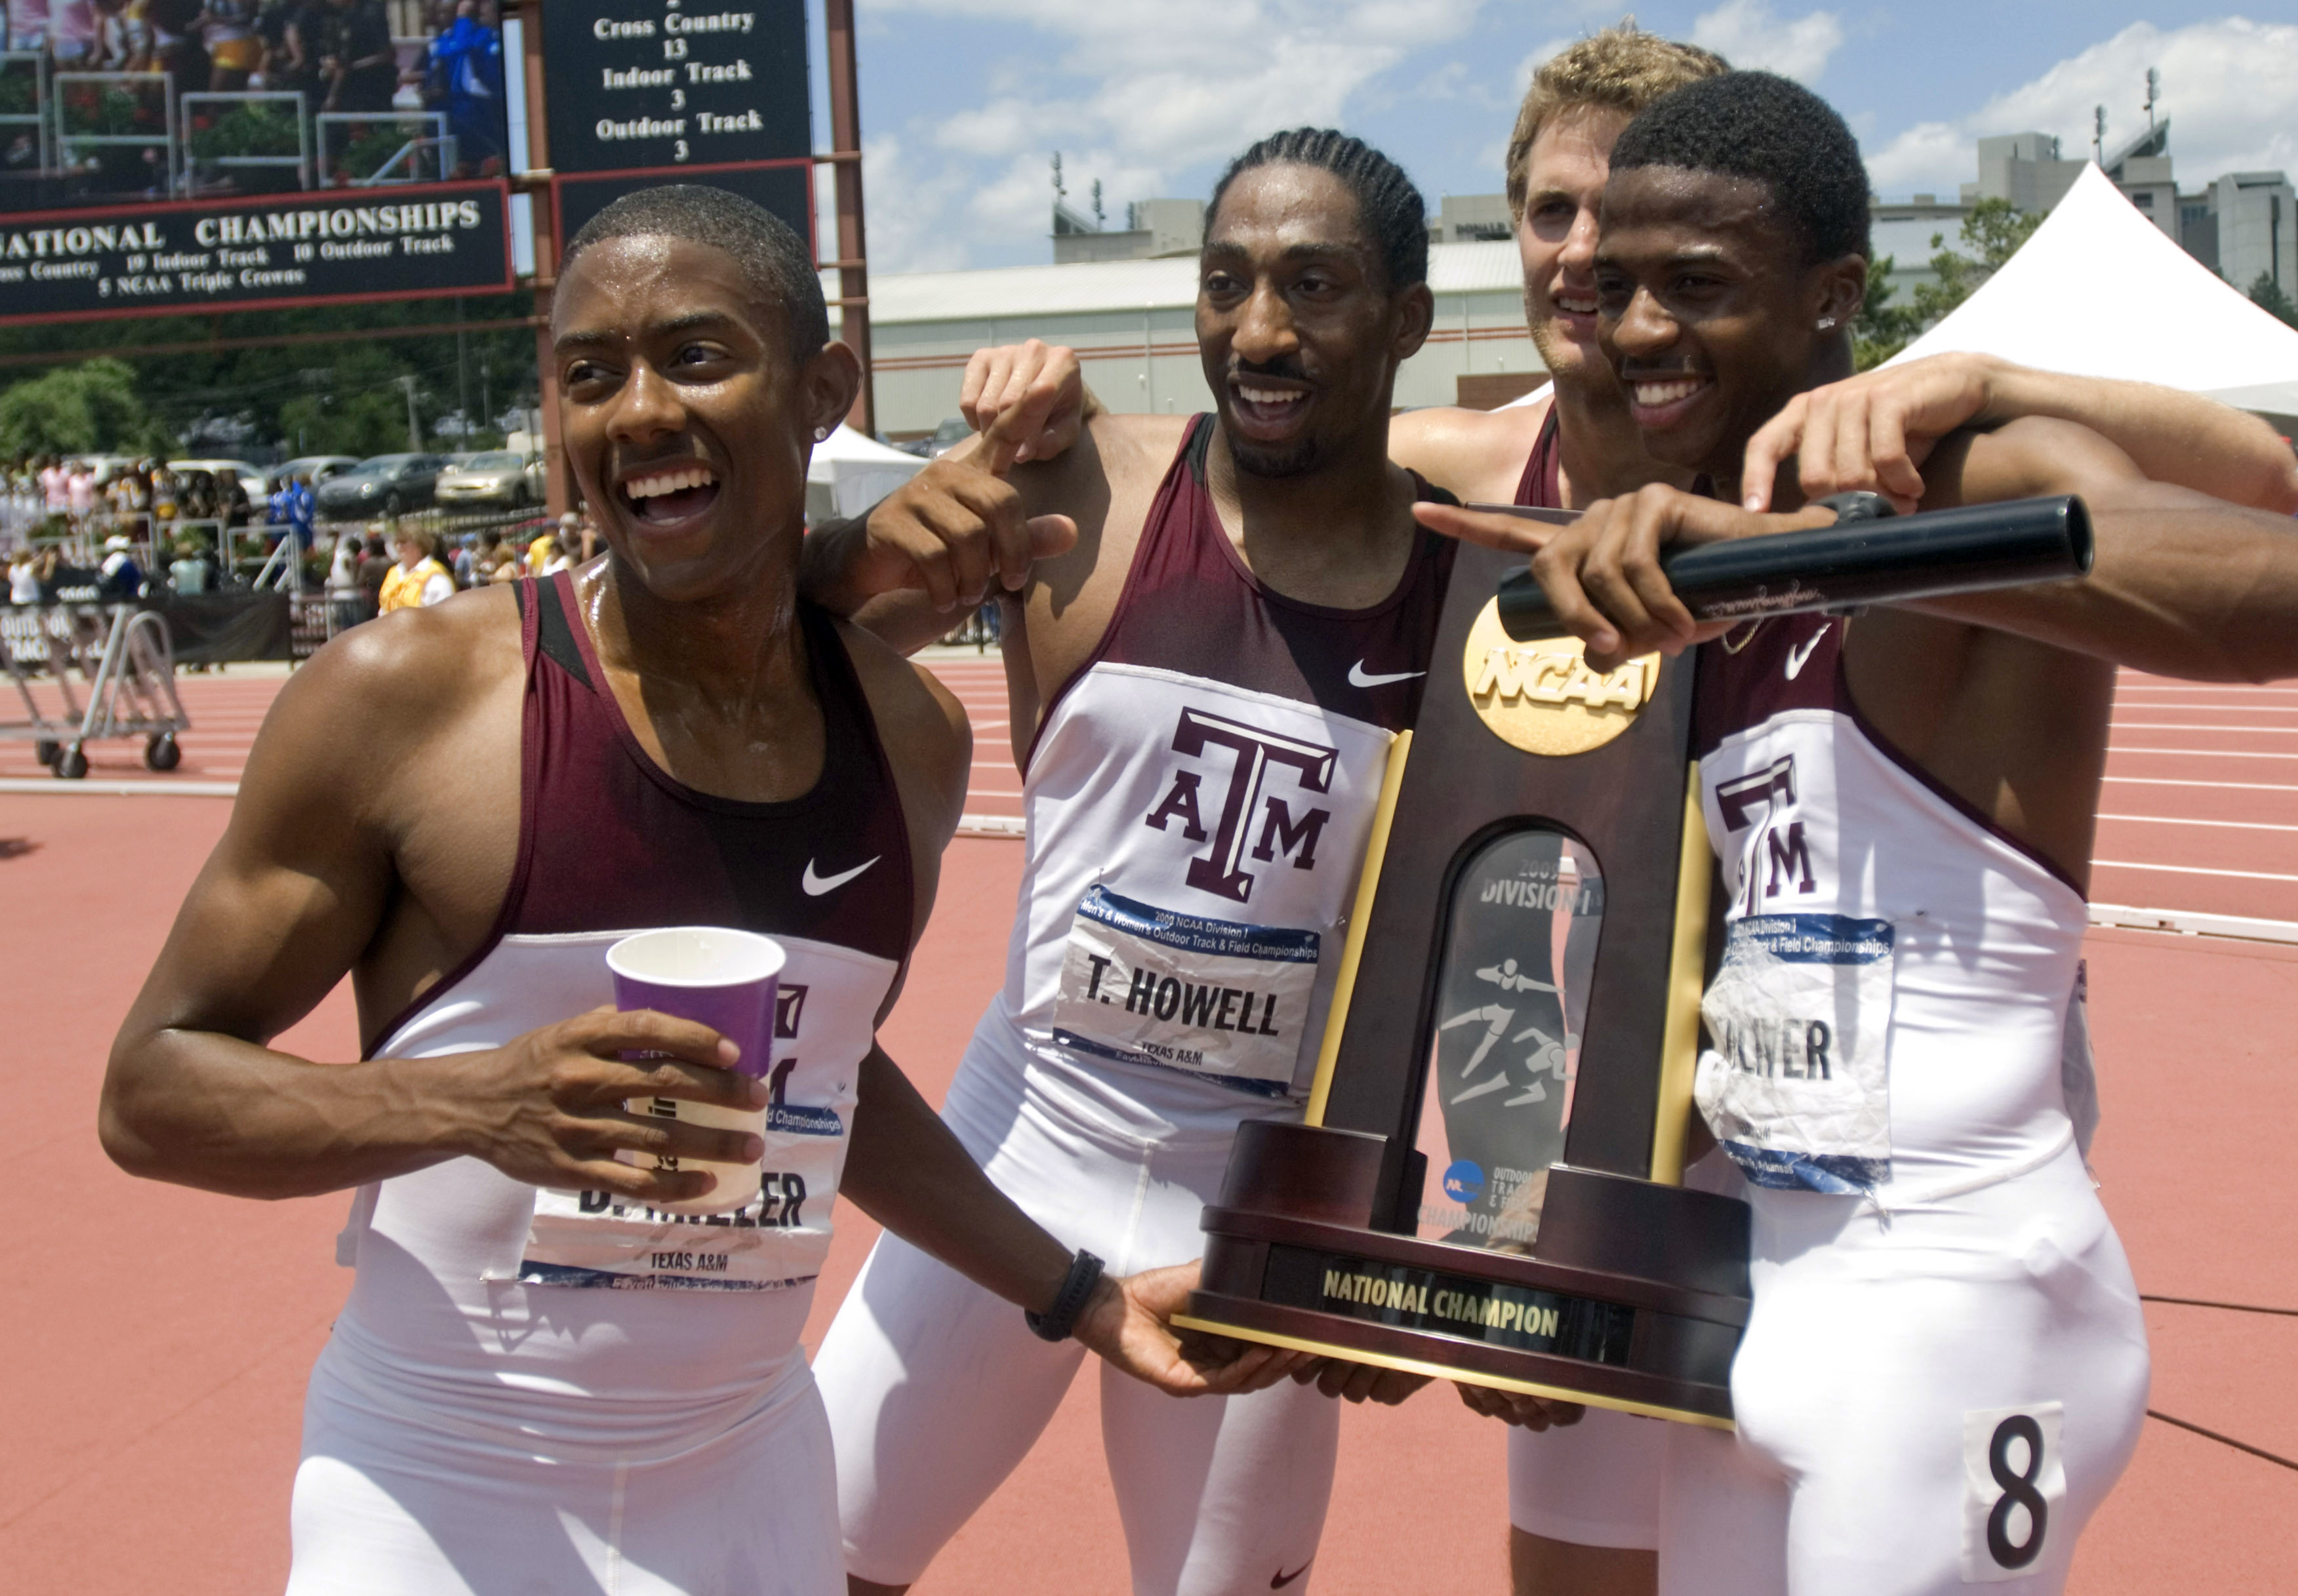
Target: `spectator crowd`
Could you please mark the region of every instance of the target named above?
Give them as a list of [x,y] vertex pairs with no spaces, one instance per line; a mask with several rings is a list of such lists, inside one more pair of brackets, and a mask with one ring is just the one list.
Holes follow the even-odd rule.
[[0,463],[0,556],[7,561],[10,604],[127,600],[165,592],[195,596],[219,585],[219,530],[248,527],[264,534],[272,549],[289,537],[304,560],[318,547],[326,558],[325,586],[334,631],[401,608],[435,603],[460,590],[566,569],[596,552],[596,535],[583,517],[569,514],[539,535],[514,544],[498,529],[463,533],[442,542],[441,534],[404,522],[344,532],[324,547],[310,475],[288,475],[269,492],[229,469],[172,468],[157,459],[68,459],[49,454]]
[[[12,53],[42,54],[55,71],[150,73],[172,78],[175,93],[297,93],[304,113],[385,114],[401,111],[443,112],[458,143],[458,176],[496,176],[504,171],[508,140],[500,0],[4,0],[5,48]],[[11,149],[6,164],[18,166],[21,152]]]

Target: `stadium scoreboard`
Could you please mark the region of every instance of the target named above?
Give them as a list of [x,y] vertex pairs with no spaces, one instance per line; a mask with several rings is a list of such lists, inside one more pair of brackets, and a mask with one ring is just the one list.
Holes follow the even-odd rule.
[[[161,54],[151,70],[96,60],[42,5],[0,0],[0,325],[503,294],[513,290],[510,104],[526,74],[490,12],[453,15],[425,37],[393,37],[393,70],[333,83],[306,72],[283,42],[266,40],[253,70],[224,71],[200,50]],[[526,107],[549,171],[549,230],[562,245],[591,215],[623,194],[674,180],[718,186],[754,199],[812,239],[812,132],[804,0],[555,0],[519,7],[527,50],[541,55],[541,103]],[[353,0],[335,20],[351,27],[378,0]]]
[[615,171],[807,159],[812,155],[803,5],[795,0],[730,8],[704,0],[622,0],[621,4],[551,4],[542,7],[550,165],[558,173]]

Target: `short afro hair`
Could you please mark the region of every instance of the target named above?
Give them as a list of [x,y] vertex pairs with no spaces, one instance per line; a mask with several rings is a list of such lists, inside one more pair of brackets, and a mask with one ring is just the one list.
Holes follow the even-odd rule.
[[1358,201],[1361,224],[1381,255],[1390,293],[1426,282],[1429,236],[1424,200],[1409,178],[1392,159],[1355,137],[1333,129],[1302,128],[1279,132],[1259,141],[1233,161],[1215,186],[1205,219],[1209,233],[1228,186],[1243,173],[1263,166],[1294,163],[1326,170],[1339,179]]
[[803,364],[830,342],[826,305],[811,250],[789,225],[751,201],[727,191],[695,183],[647,188],[621,197],[602,209],[578,231],[560,265],[562,273],[587,248],[610,240],[643,236],[664,236],[716,248],[733,257],[753,293],[782,307],[792,357]]
[[1764,184],[1774,194],[1807,264],[1852,254],[1872,260],[1868,181],[1856,138],[1839,114],[1820,97],[1786,78],[1744,70],[1690,83],[1657,100],[1623,131],[1611,154],[1611,171],[1662,166],[1721,174]]
[[1698,45],[1667,39],[1640,29],[1632,17],[1573,44],[1535,70],[1505,154],[1506,190],[1512,215],[1521,221],[1528,198],[1528,164],[1531,149],[1544,127],[1561,115],[1585,109],[1609,110],[1634,117],[1664,95],[1690,83],[1731,70],[1724,57]]

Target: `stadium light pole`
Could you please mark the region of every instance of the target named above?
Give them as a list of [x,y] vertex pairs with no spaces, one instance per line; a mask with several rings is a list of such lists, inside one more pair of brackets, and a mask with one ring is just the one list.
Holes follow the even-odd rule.
[[841,340],[853,349],[862,366],[862,383],[848,423],[865,436],[875,436],[876,428],[863,192],[862,148],[859,128],[858,82],[853,0],[824,0],[824,26],[831,106],[831,149],[822,159],[833,166],[838,245],[836,260],[822,264],[839,270],[839,294],[832,302],[841,311]]
[[536,322],[538,395],[542,438],[546,508],[554,518],[574,509],[574,496],[563,447],[550,321],[557,265],[554,195],[550,186],[541,0],[525,0],[521,29],[526,103],[527,172],[518,186],[530,195],[533,257],[533,306]]

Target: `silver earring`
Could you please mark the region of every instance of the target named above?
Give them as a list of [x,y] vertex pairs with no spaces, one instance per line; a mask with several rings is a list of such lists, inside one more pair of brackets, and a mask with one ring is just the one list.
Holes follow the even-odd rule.
[[1822,332],[1827,332],[1832,330],[1836,325],[1835,318],[1822,318],[1817,324],[1817,329]]
[[818,442],[824,441],[828,438],[830,428],[818,426],[814,431],[814,440]]

